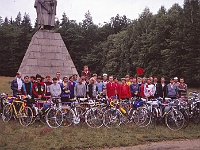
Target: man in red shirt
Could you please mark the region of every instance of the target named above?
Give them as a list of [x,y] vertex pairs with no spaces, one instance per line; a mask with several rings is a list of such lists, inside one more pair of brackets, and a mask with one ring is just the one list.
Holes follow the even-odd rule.
[[131,96],[130,85],[129,87],[126,83],[126,79],[124,78],[121,79],[122,83],[120,87],[119,94],[119,96],[120,100],[124,99],[131,98]]
[[121,84],[119,82],[117,78],[118,77],[114,77],[114,82],[116,86],[116,93],[117,97],[119,97],[119,93],[121,92],[119,92]]
[[113,76],[109,76],[109,81],[106,85],[106,97],[108,98],[112,98],[110,97],[116,96],[117,92],[116,94],[116,85],[113,80]]
[[91,76],[91,74],[88,68],[88,66],[84,66],[83,70],[81,74],[81,76],[85,76],[86,80],[86,82],[88,82]]

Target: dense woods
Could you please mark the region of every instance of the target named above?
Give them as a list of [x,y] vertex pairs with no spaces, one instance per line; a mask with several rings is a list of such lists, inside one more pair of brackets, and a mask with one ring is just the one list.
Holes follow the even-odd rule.
[[[125,15],[121,16],[118,14],[102,25],[97,25],[93,23],[92,16],[89,11],[85,13],[85,17],[82,22],[77,23],[77,22],[67,17],[67,14],[63,13],[62,18],[56,19],[55,31],[60,32],[78,71],[80,73],[84,65],[88,65],[91,72],[99,74],[106,73],[121,77],[127,74],[135,76],[136,72],[136,68],[141,67],[145,69],[144,76],[157,76],[172,77],[176,76],[180,77],[184,77],[189,86],[200,86],[200,0],[185,0],[185,1],[182,7],[175,3],[168,11],[162,5],[156,14],[152,14],[150,10],[146,7],[136,20],[129,19]],[[23,15],[19,12],[15,18],[4,18],[0,17],[0,75],[9,76],[13,76],[18,69],[29,44],[32,36],[37,30],[36,26],[31,24],[30,16],[26,14]]]

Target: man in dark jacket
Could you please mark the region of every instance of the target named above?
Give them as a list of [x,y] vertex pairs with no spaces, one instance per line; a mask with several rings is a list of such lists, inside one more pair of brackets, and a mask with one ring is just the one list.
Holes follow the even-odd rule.
[[22,94],[28,96],[29,94],[32,98],[32,82],[29,81],[29,76],[25,76],[24,79],[24,83],[22,85]]
[[16,97],[18,97],[16,96],[22,94],[22,89],[23,79],[20,77],[22,76],[21,72],[17,72],[16,77],[12,82],[11,84],[11,88],[13,91],[13,96]]

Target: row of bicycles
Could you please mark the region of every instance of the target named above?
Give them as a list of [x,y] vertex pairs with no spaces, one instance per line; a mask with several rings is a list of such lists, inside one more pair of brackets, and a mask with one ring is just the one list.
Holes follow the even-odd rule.
[[183,97],[178,99],[162,98],[155,98],[147,99],[136,97],[129,99],[120,100],[115,97],[108,99],[104,98],[99,95],[94,99],[82,98],[72,99],[68,102],[61,102],[60,97],[47,97],[43,100],[37,98],[33,99],[29,96],[19,95],[16,97],[11,97],[5,94],[1,94],[0,98],[1,102],[0,109],[2,115],[2,119],[4,122],[8,122],[13,119],[14,120],[19,120],[20,124],[24,126],[28,126],[35,123],[39,121],[47,125],[52,128],[63,127],[67,127],[73,125],[77,125],[86,124],[92,128],[99,128],[103,126],[108,128],[117,127],[124,125],[132,124],[141,127],[147,127],[151,125],[155,125],[162,124],[167,126],[171,130],[177,131],[188,126],[191,121],[196,124],[200,124],[200,94],[196,92],[191,92],[187,98]]

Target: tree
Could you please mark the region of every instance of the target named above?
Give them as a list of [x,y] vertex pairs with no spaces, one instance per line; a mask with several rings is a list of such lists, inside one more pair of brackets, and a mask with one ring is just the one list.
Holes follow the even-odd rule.
[[1,16],[0,17],[0,27],[3,23],[3,20]]
[[21,19],[21,14],[20,11],[15,19],[15,23],[19,26],[21,25],[22,17]]
[[125,15],[121,16],[118,14],[116,16],[111,18],[110,23],[111,21],[111,26],[114,30],[114,32],[115,34],[119,32],[123,29],[127,27],[131,22],[130,19],[128,19]]

